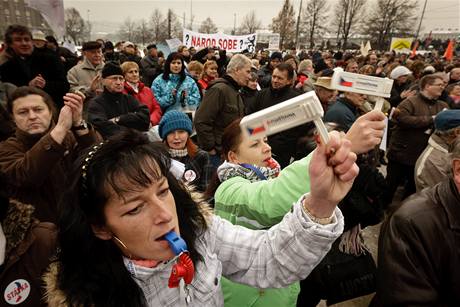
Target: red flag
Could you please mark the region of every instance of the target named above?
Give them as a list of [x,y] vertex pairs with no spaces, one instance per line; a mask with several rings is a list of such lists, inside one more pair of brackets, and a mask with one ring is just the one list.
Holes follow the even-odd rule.
[[452,38],[449,42],[447,47],[443,56],[446,60],[451,61],[453,57],[454,45],[454,41]]
[[414,58],[416,55],[416,51],[419,45],[419,40],[416,40],[414,44],[414,46],[410,55],[410,58]]

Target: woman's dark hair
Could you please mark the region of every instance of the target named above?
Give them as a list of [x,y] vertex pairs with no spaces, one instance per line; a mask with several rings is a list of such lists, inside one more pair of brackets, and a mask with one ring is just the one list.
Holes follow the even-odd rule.
[[171,192],[174,197],[182,237],[186,242],[192,260],[195,264],[203,259],[196,249],[196,240],[207,228],[206,221],[197,204],[192,198],[189,192],[169,171],[170,159],[163,145],[150,143],[146,136],[135,131],[128,130],[108,140],[97,149],[91,148],[88,155],[80,156],[75,166],[72,183],[60,202],[60,217],[58,221],[59,232],[58,239],[60,244],[58,286],[65,293],[69,305],[98,306],[147,306],[142,291],[124,265],[121,249],[111,240],[98,239],[93,232],[92,226],[105,226],[104,208],[109,197],[110,190],[121,196],[126,192],[145,188],[163,176],[167,178]]
[[[227,126],[224,130],[222,137],[222,145],[221,160],[227,160],[228,154],[231,151],[236,152],[238,147],[242,141],[242,133],[240,125],[241,118],[237,118]],[[205,192],[206,199],[212,199],[215,193],[221,182],[218,178],[216,171],[212,179]]]
[[170,72],[171,74],[170,66],[171,62],[175,60],[180,60],[182,64],[181,70],[179,74],[180,76],[180,82],[184,81],[186,77],[185,70],[185,63],[183,58],[181,54],[177,52],[170,53],[166,60],[164,66],[164,71],[162,77],[165,81],[170,79]]
[[45,103],[48,107],[53,116],[53,120],[54,119],[58,118],[56,117],[57,113],[55,105],[50,95],[48,94],[44,91],[38,88],[30,86],[22,86],[17,88],[13,92],[10,98],[7,102],[7,106],[9,114],[13,114],[13,105],[14,101],[20,98],[25,97],[29,95],[38,95],[42,97]]

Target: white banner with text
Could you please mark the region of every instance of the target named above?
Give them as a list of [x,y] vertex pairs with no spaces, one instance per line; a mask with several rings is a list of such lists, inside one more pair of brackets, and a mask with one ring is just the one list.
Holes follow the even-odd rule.
[[248,35],[228,35],[221,33],[212,34],[208,34],[191,31],[187,29],[183,29],[183,44],[188,47],[193,47],[197,49],[201,49],[207,47],[214,47],[225,50],[229,52],[241,52],[247,50],[254,53],[257,39],[257,34],[253,33]]

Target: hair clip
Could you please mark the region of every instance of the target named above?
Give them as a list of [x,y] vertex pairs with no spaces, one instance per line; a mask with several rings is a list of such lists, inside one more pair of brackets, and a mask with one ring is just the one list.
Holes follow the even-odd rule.
[[101,142],[101,143],[94,145],[87,155],[83,161],[81,177],[82,186],[84,191],[86,192],[87,188],[87,172],[89,168],[89,166],[93,158],[97,151],[101,148],[104,143],[105,142]]

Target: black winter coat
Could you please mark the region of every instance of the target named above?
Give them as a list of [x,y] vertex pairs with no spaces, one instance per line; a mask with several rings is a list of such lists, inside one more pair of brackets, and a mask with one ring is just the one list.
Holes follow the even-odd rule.
[[[290,162],[291,158],[296,155],[297,144],[299,139],[300,138],[309,132],[308,125],[304,125],[295,127],[273,135],[268,137],[268,141],[271,147],[276,160],[278,161],[282,168],[286,167]],[[248,113],[250,114],[264,109],[298,96],[300,93],[288,86],[278,90],[275,90],[271,87],[264,89],[259,92],[255,101],[250,107],[249,105]]]
[[64,66],[58,57],[50,52],[51,53],[44,53],[38,50],[34,50],[31,56],[24,59],[18,56],[14,56],[6,62],[0,66],[0,74],[2,82],[8,82],[18,86],[27,86],[31,80],[35,78],[39,74],[46,80],[46,84],[43,90],[51,96],[58,109],[60,109],[63,105],[63,97],[69,90],[69,84],[67,80]]
[[[125,128],[131,128],[146,132],[149,128],[150,120],[149,110],[147,106],[137,101],[134,97],[120,93],[111,93],[104,89],[104,92],[90,101],[88,109],[88,121],[93,124],[97,131],[100,132],[104,139],[105,139],[117,133]],[[117,124],[116,124],[109,120],[116,117],[120,117]]]

